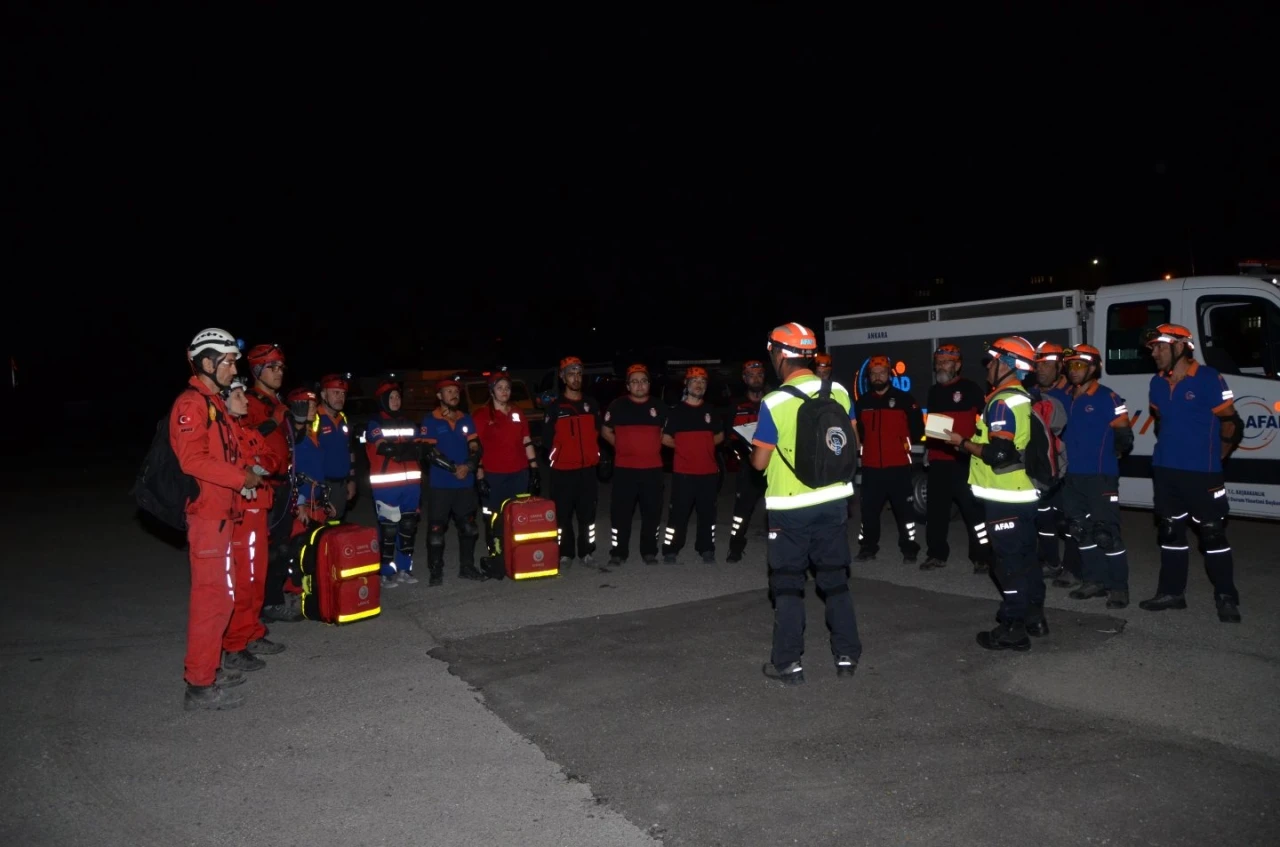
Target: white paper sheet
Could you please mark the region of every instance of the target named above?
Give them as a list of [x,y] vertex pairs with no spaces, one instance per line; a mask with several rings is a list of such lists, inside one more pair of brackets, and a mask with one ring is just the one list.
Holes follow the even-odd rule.
[[753,440],[757,425],[755,421],[732,428],[749,443]]

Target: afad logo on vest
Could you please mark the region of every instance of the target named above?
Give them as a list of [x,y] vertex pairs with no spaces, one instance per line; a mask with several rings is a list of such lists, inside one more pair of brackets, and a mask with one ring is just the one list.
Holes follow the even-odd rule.
[[1244,437],[1238,449],[1251,451],[1265,449],[1275,440],[1280,430],[1280,401],[1271,402],[1265,398],[1250,395],[1235,398],[1235,408],[1244,422]]

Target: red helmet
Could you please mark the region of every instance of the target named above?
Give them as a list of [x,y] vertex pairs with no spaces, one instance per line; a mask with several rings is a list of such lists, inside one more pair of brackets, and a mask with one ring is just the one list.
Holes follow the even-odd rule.
[[686,380],[699,378],[704,380],[708,378],[708,373],[705,368],[698,366],[691,366],[686,369],[685,378]]
[[1045,341],[1037,345],[1035,349],[1037,363],[1042,362],[1051,362],[1062,361],[1064,350],[1062,346],[1052,342]]
[[567,369],[575,366],[581,369],[583,365],[582,361],[580,358],[573,356],[569,356],[560,360],[559,369],[562,373]]
[[1181,325],[1171,324],[1162,324],[1152,331],[1148,332],[1144,344],[1149,347],[1159,343],[1169,343],[1182,342],[1194,350],[1194,344],[1192,334],[1189,329]]
[[317,396],[315,392],[310,389],[303,387],[298,387],[289,392],[286,399],[289,404],[300,402],[317,401]]
[[746,360],[743,365],[743,369],[744,373],[757,371],[762,372],[764,371],[764,364],[759,360]]
[[812,358],[817,351],[817,342],[816,337],[812,330],[798,323],[792,322],[774,328],[769,335],[767,347],[769,351],[779,350],[784,358]]
[[962,359],[960,348],[956,345],[948,343],[938,345],[933,354],[935,360],[941,358],[950,358],[958,360]]
[[389,380],[383,380],[378,384],[374,394],[375,398],[380,398],[388,394],[392,391],[401,391],[401,385],[395,381]]
[[1028,340],[1019,336],[1007,336],[999,339],[988,345],[987,353],[989,357],[1001,360],[1007,366],[1014,370],[1031,372],[1034,368],[1037,355],[1035,349]]
[[487,380],[488,386],[492,389],[499,382],[504,380],[511,384],[512,379],[506,367],[502,367],[487,374]]
[[323,376],[320,381],[320,386],[321,390],[326,390],[333,389],[345,391],[349,390],[349,383],[347,378],[340,374],[333,373]]
[[461,378],[457,375],[439,379],[436,383],[435,387],[438,393],[439,392],[450,386],[457,388],[461,391]]
[[637,363],[629,366],[626,371],[626,378],[628,379],[635,374],[639,373],[649,377],[649,373],[647,367],[643,364]]
[[1080,344],[1073,347],[1066,348],[1063,352],[1063,359],[1065,362],[1078,361],[1084,361],[1093,365],[1100,365],[1101,361],[1101,353],[1096,347],[1085,344]]
[[255,378],[259,377],[264,366],[270,363],[277,362],[284,364],[285,358],[279,344],[259,344],[249,350],[246,357],[250,366],[251,371]]

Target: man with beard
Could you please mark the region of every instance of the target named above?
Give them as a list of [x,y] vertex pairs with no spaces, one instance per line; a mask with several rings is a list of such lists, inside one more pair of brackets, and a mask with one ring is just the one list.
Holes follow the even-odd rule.
[[475,477],[479,468],[481,448],[473,418],[461,410],[461,382],[456,378],[439,379],[436,386],[439,405],[424,418],[418,433],[424,445],[424,462],[430,463],[427,516],[428,522],[427,550],[429,587],[442,584],[447,529],[451,518],[456,525],[459,542],[459,578],[482,581],[487,577],[475,566],[474,553],[479,535],[477,516],[479,503]]
[[904,564],[915,564],[920,546],[915,539],[916,517],[911,501],[912,487],[911,446],[923,439],[924,425],[920,407],[908,393],[891,385],[891,363],[887,356],[874,356],[869,359],[867,371],[870,391],[859,396],[855,404],[858,433],[862,446],[862,473],[860,550],[855,560],[861,562],[874,559],[878,553],[881,514],[886,501],[890,504],[898,525],[899,545]]
[[583,393],[583,365],[581,359],[571,356],[561,360],[559,371],[565,390],[547,409],[543,427],[543,443],[548,451],[549,477],[558,520],[559,566],[562,571],[571,568],[574,557],[581,557],[583,564],[593,565],[598,491],[596,467],[599,463],[597,408]]
[[[953,500],[959,505],[969,541],[968,554],[975,573],[985,572],[989,566],[989,554],[979,542],[977,533],[983,529],[985,517],[968,484],[970,456],[942,439],[930,438],[927,442],[928,471],[927,476],[926,561],[919,566],[922,571],[946,566],[950,551],[948,538]],[[983,392],[974,382],[959,375],[962,365],[961,350],[954,344],[941,344],[934,353],[935,384],[929,388],[927,403],[928,412],[947,415],[953,419],[953,431],[967,437],[974,436],[976,419],[985,405]]]
[[248,412],[245,418],[246,425],[255,428],[264,438],[266,447],[276,458],[278,471],[267,478],[267,483],[273,490],[272,506],[268,515],[268,554],[263,586],[263,603],[260,617],[267,622],[298,622],[304,620],[301,612],[286,605],[283,588],[288,572],[289,540],[293,522],[289,507],[293,499],[289,473],[293,460],[293,437],[288,415],[289,409],[279,396],[286,370],[285,355],[278,344],[260,344],[250,349],[246,357],[254,380],[253,387],[247,394]]
[[743,395],[736,400],[727,435],[740,463],[735,489],[734,506],[727,562],[734,563],[741,561],[748,538],[749,523],[756,507],[766,491],[766,475],[752,467],[750,459],[753,448],[751,442],[736,431],[736,427],[754,424],[758,421],[761,402],[764,395],[765,374],[763,362],[749,359],[743,366],[742,378],[745,390]]
[[651,396],[651,378],[644,364],[633,364],[626,371],[627,395],[614,399],[603,417],[602,437],[615,448],[615,471],[612,483],[610,565],[621,565],[628,559],[632,518],[638,503],[641,515],[640,553],[644,564],[657,564],[657,539],[663,487],[662,430],[669,410],[661,401]]
[[1198,524],[1206,572],[1213,585],[1219,621],[1240,623],[1239,595],[1233,580],[1233,557],[1224,526],[1230,509],[1221,464],[1243,440],[1244,424],[1234,407],[1234,395],[1218,371],[1195,361],[1193,336],[1185,326],[1164,323],[1153,332],[1147,342],[1158,370],[1150,382],[1149,406],[1156,423],[1157,441],[1152,461],[1155,512],[1159,522],[1158,537],[1161,548],[1161,567],[1156,595],[1138,605],[1147,612],[1186,608],[1185,591],[1190,563],[1185,524],[1189,518]]
[[671,497],[663,547],[664,563],[674,564],[685,542],[689,515],[696,509],[697,515],[695,549],[705,564],[715,563],[715,522],[719,467],[716,458],[716,447],[724,441],[723,420],[706,405],[705,400],[709,373],[703,368],[694,366],[687,369],[685,377],[685,399],[669,411],[662,435],[662,444],[674,450]]
[[1118,458],[1132,449],[1134,440],[1124,400],[1098,381],[1102,354],[1094,347],[1082,344],[1063,352],[1070,389],[1069,415],[1064,437],[1069,462],[1062,497],[1068,522],[1068,531],[1077,544],[1083,567],[1083,584],[1068,595],[1073,599],[1087,599],[1107,595],[1107,608],[1122,609],[1128,606],[1128,569],[1127,554],[1121,537]]

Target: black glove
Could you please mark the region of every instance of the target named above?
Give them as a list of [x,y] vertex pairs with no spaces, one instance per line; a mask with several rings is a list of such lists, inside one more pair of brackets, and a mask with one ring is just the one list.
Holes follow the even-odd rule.
[[433,446],[429,446],[426,459],[438,467],[451,473],[456,472],[457,466],[450,460],[442,454]]
[[470,470],[472,474],[476,474],[479,468],[479,457],[473,453],[466,461],[465,464]]
[[1118,457],[1122,458],[1132,450],[1134,445],[1134,437],[1131,427],[1117,427],[1114,431],[1115,448]]
[[529,493],[536,496],[540,494],[541,490],[541,479],[538,467],[529,467],[529,481],[528,483]]
[[417,462],[421,460],[421,455],[422,445],[414,442],[403,442],[398,445],[398,449],[397,460],[403,462]]
[[376,454],[382,456],[394,459],[398,459],[398,449],[399,445],[386,440],[378,441],[376,448]]
[[476,489],[479,496],[482,500],[486,500],[489,498],[491,489],[488,480],[484,478],[478,478],[476,482]]
[[279,424],[273,417],[264,421],[257,426],[257,431],[264,436],[268,436],[278,428]]

